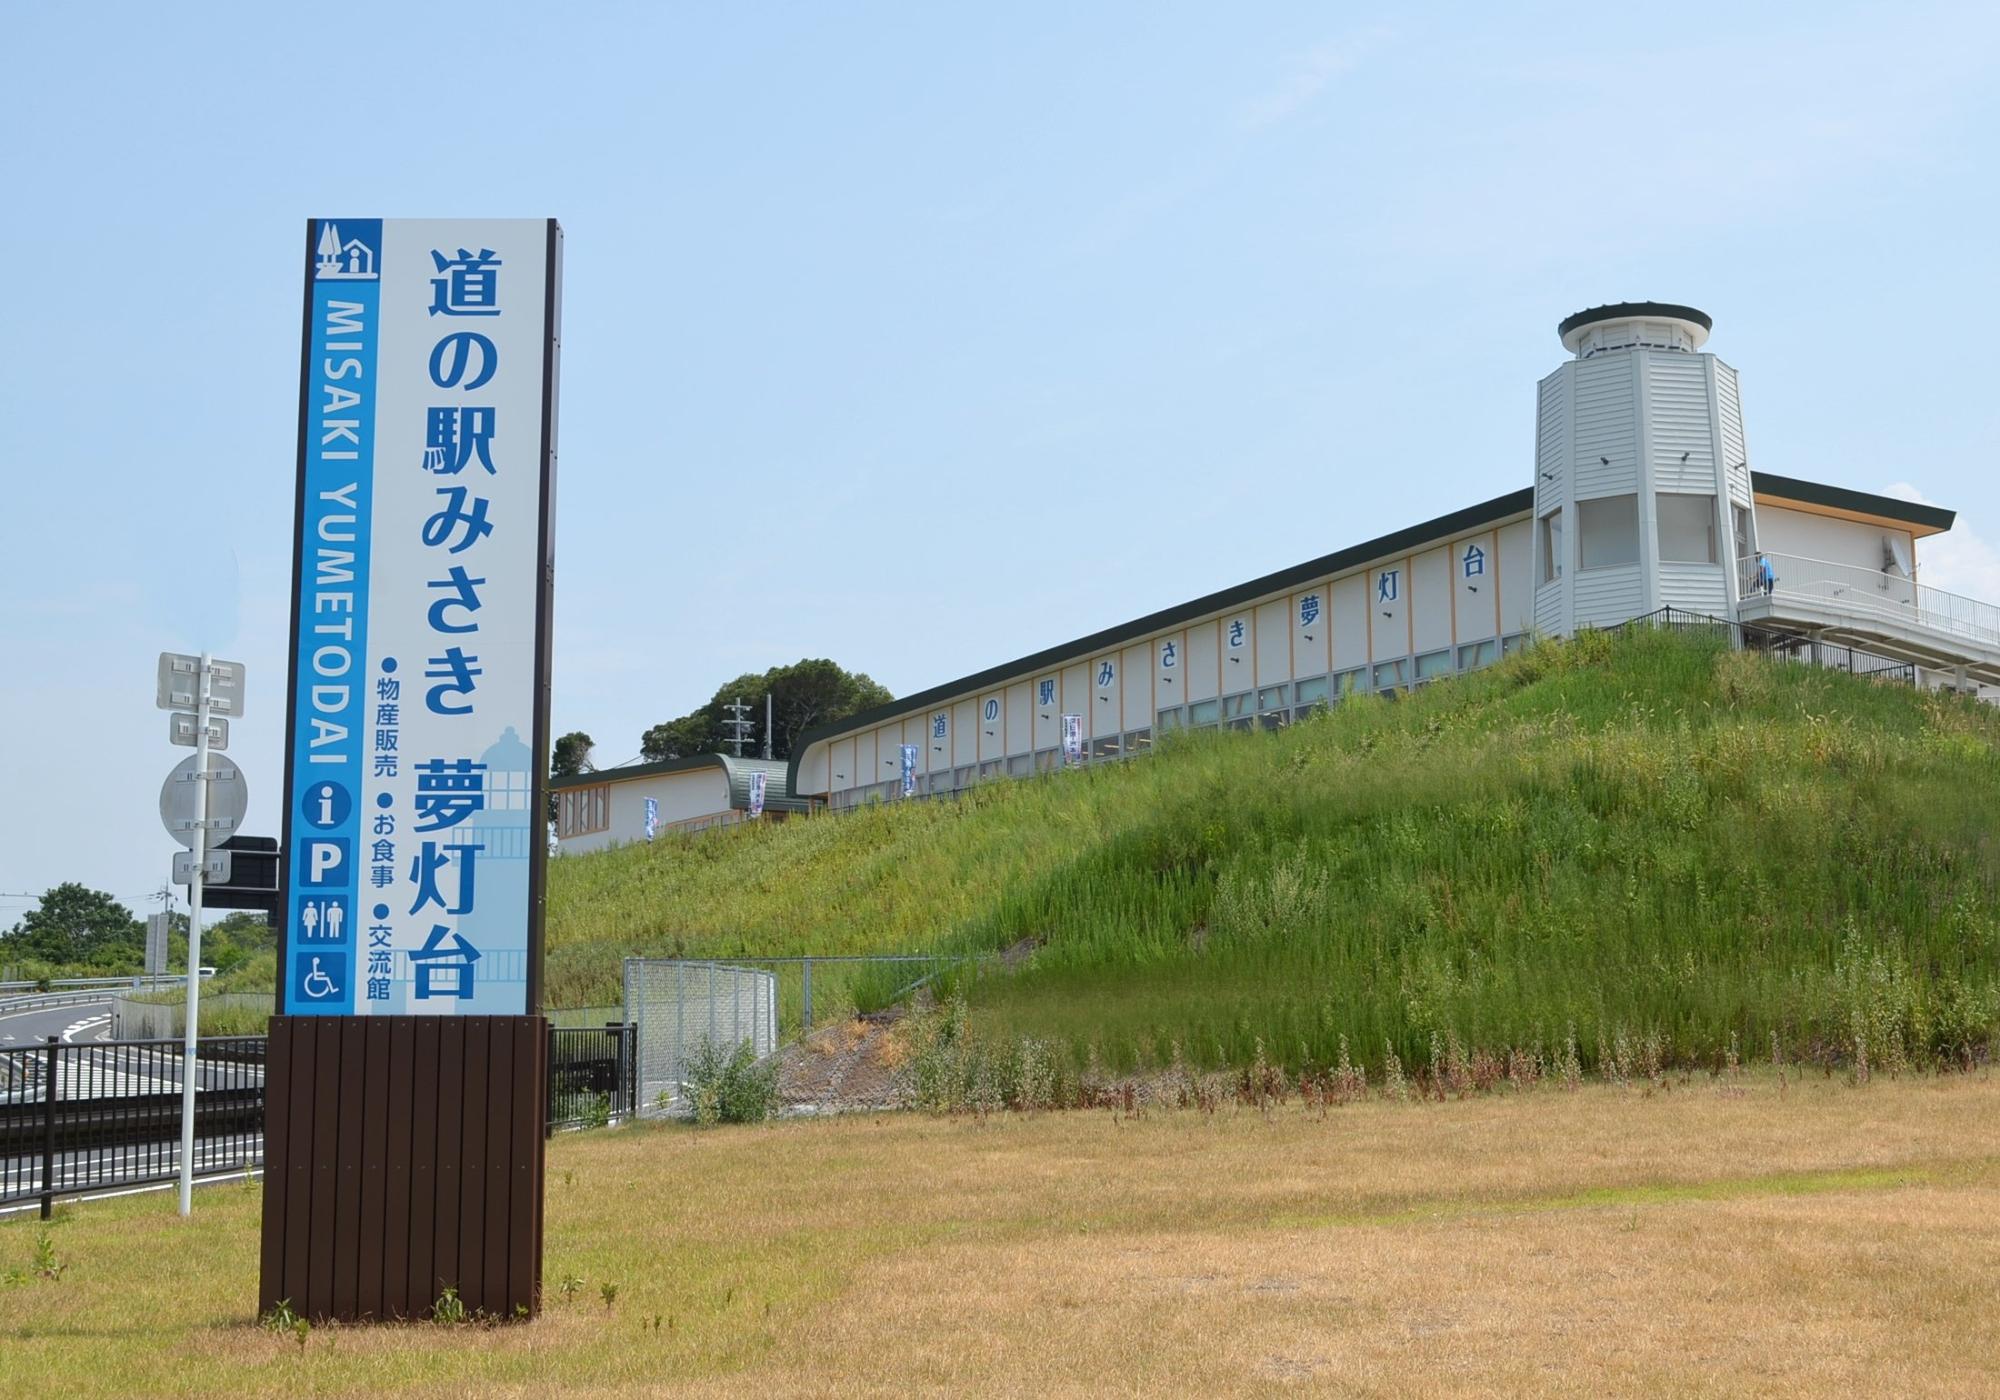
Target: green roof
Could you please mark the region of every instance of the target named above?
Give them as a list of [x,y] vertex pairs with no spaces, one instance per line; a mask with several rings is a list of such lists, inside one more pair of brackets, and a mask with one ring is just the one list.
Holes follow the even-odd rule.
[[765,810],[791,813],[807,811],[809,803],[792,798],[786,761],[708,753],[615,767],[553,778],[548,785],[552,791],[612,782],[621,782],[712,767],[720,767],[727,777],[731,809],[748,810],[752,773],[765,773]]

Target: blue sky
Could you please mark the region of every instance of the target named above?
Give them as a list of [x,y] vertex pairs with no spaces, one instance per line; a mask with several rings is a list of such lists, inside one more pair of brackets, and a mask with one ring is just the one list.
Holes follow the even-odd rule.
[[530,6],[12,6],[0,114],[0,263],[10,274],[0,358],[0,645],[0,924],[51,883],[79,878],[134,903],[163,880],[173,848],[154,815],[158,783],[178,756],[150,699],[155,653],[207,645],[251,668],[250,710],[232,748],[253,790],[250,829],[277,833],[303,225],[308,215],[557,215],[567,231],[554,725],[589,730],[609,763],[737,671],[826,654],[904,693],[1528,483],[1535,381],[1562,358],[1553,323],[1579,307],[1631,297],[1691,301],[1716,317],[1712,349],[1742,370],[1753,466],[1865,489],[1910,488],[1960,511],[1961,528],[1924,551],[1928,582],[2000,601],[2000,397],[1991,390],[2000,162],[2000,13],[1989,5],[1701,6],[1593,16],[1574,6]]

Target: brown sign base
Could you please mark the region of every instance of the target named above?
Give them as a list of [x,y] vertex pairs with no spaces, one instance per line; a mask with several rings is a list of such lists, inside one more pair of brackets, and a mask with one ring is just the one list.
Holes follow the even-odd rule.
[[267,1314],[284,1302],[302,1318],[351,1322],[426,1318],[449,1289],[469,1315],[510,1318],[540,1311],[548,1027],[541,1016],[277,1017],[270,1020],[266,1075],[265,1165],[259,1310]]

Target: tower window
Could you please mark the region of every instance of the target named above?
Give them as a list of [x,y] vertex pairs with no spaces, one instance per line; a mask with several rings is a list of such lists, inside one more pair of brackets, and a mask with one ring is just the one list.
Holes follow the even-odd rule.
[[1657,498],[1657,527],[1660,561],[1667,562],[1717,563],[1715,497],[1710,494],[1660,493]]
[[1579,567],[1584,570],[1635,565],[1639,557],[1637,495],[1626,494],[1584,500],[1577,504],[1579,536]]

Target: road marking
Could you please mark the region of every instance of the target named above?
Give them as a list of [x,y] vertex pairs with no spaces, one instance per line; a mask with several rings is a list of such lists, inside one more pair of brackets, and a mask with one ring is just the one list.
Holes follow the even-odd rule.
[[94,1027],[107,1026],[111,1019],[108,1013],[103,1015],[79,1020],[66,1027],[61,1034],[61,1039],[66,1042],[73,1042],[77,1034],[84,1030]]

